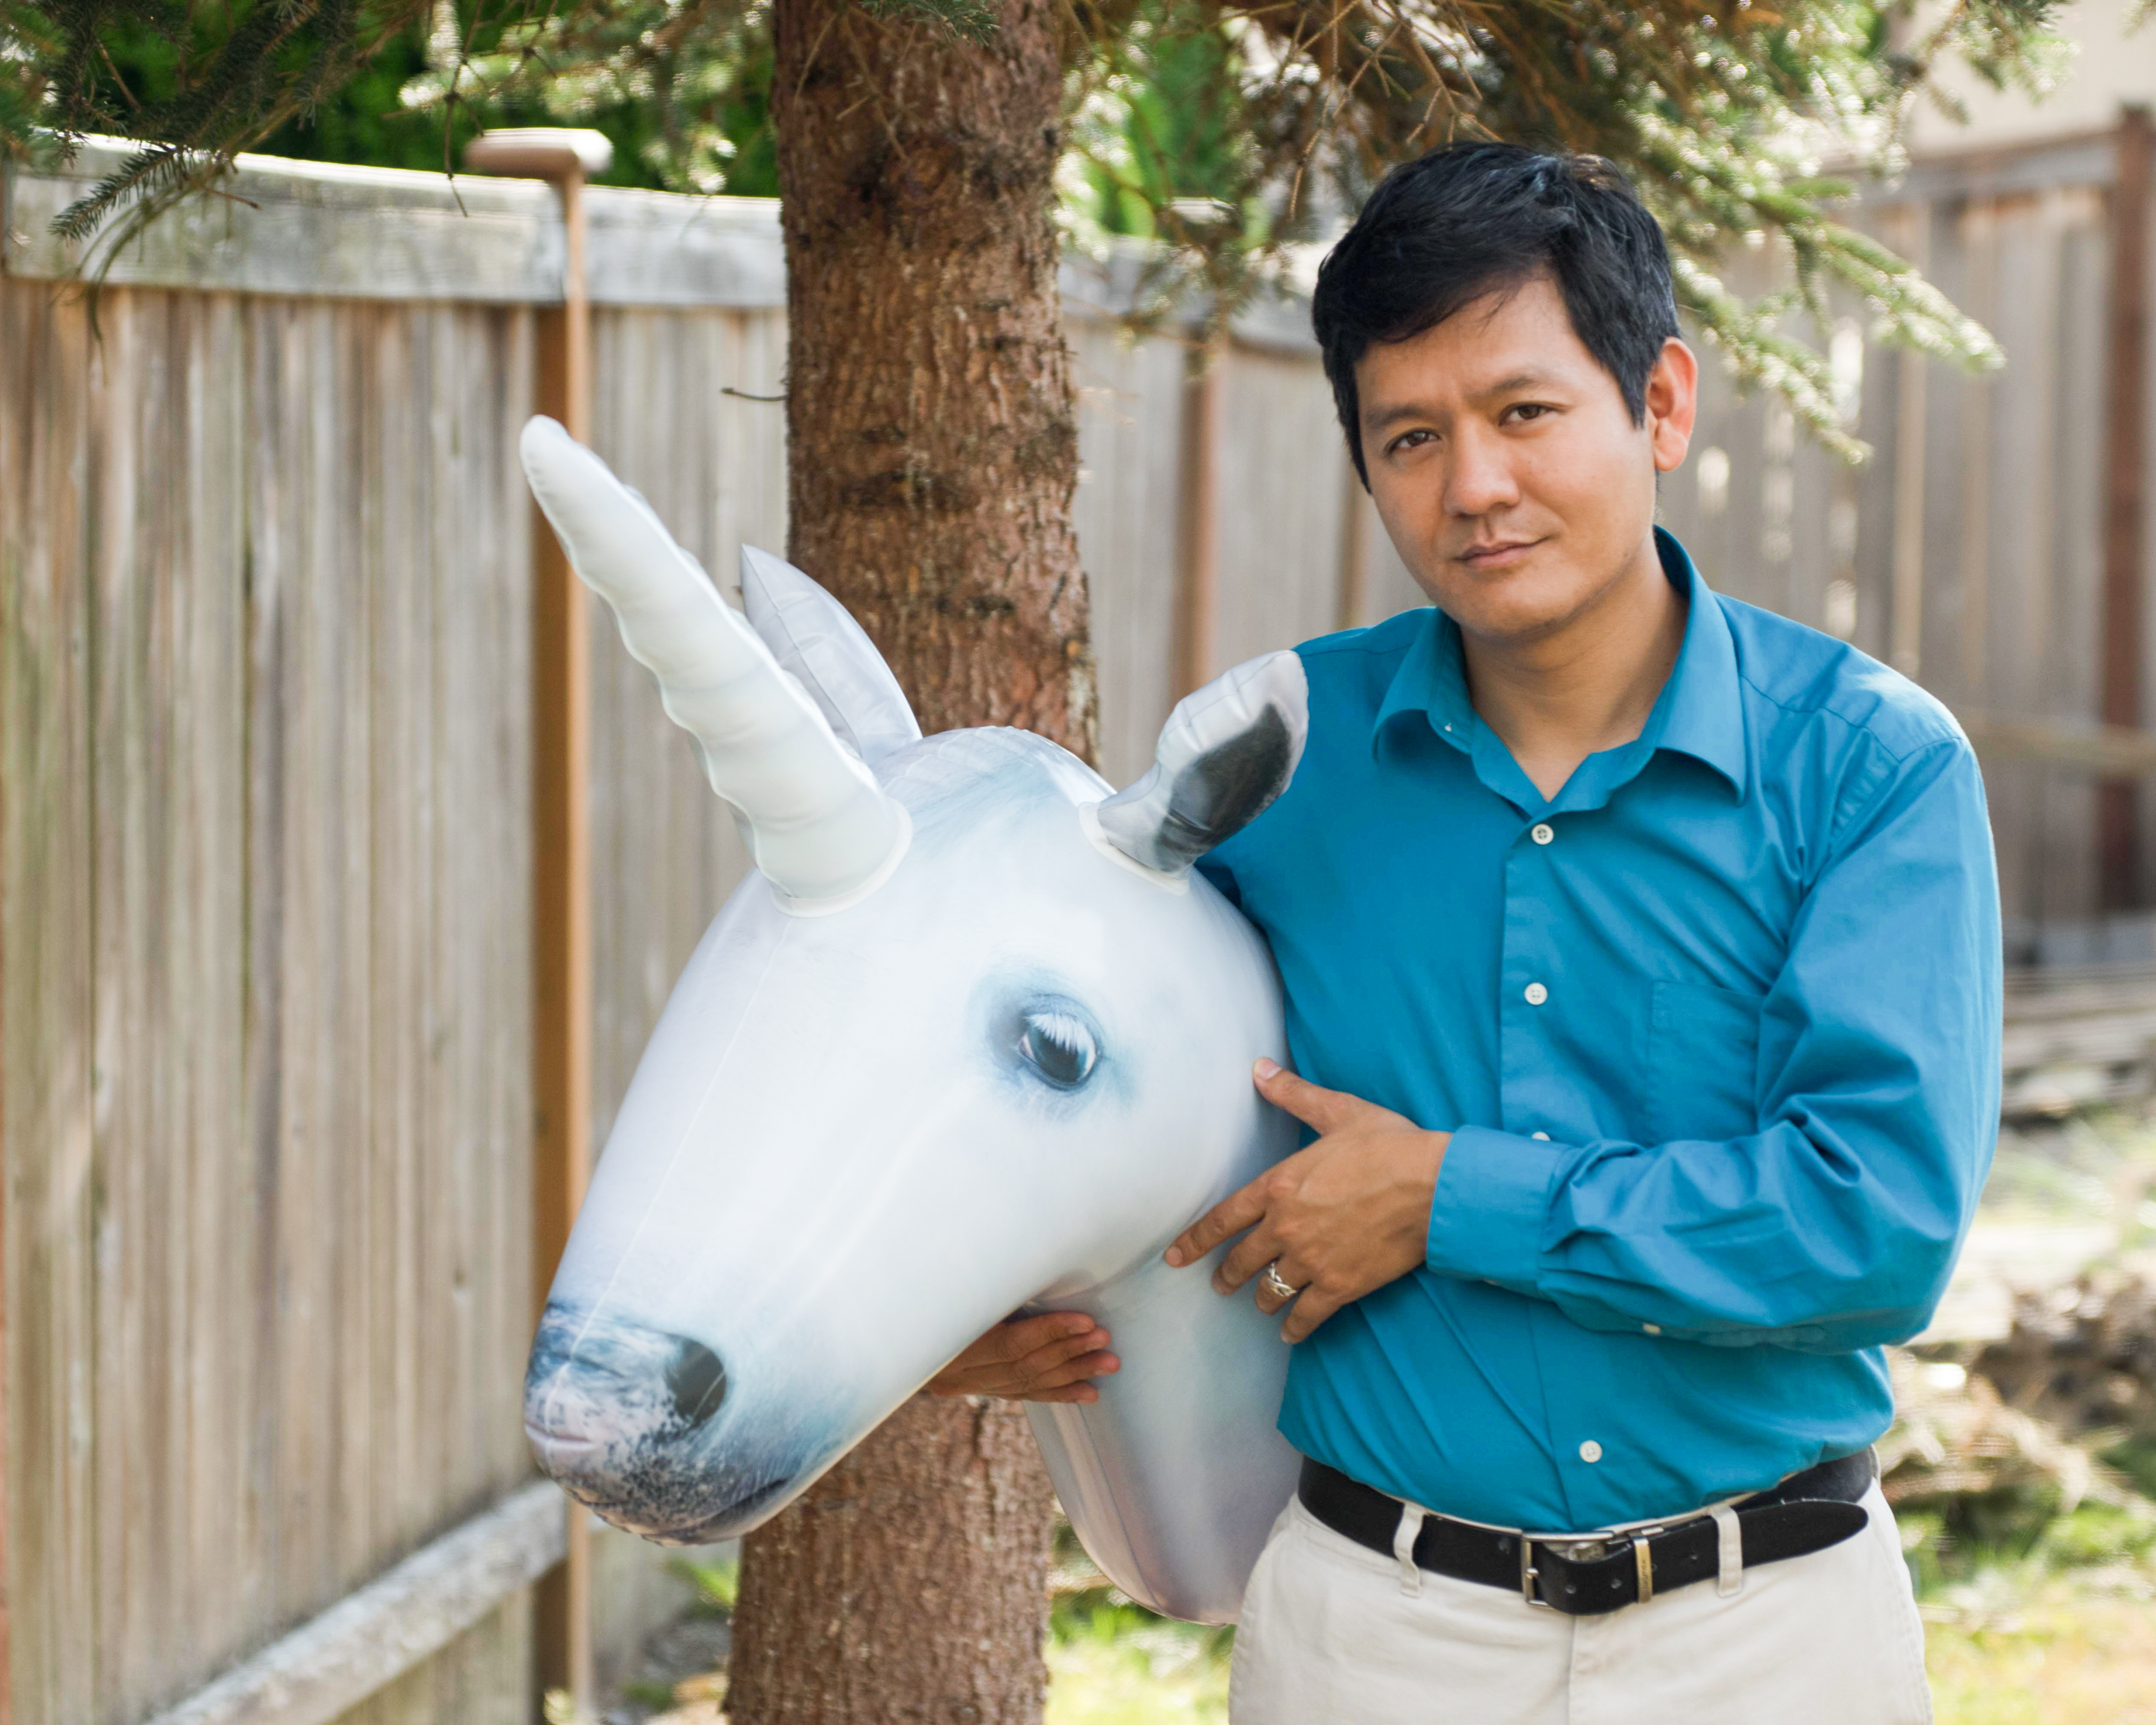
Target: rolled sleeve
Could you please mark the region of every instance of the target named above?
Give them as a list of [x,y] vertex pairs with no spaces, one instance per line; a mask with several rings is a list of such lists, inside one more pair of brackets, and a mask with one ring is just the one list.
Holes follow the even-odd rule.
[[1438,1181],[1428,1250],[1431,1268],[1486,1278],[1553,1301],[1589,1328],[1638,1327],[1719,1343],[1850,1351],[1902,1340],[1921,1330],[1939,1299],[1985,1174],[1998,1114],[2000,986],[1996,901],[1980,778],[1966,745],[1944,745],[1900,764],[1844,835],[1800,913],[1784,968],[1766,998],[1758,1131],[1729,1140],[1598,1141],[1552,1156],[1522,1158],[1521,1139],[1498,1132],[1460,1133]]
[[1553,1144],[1489,1128],[1470,1127],[1454,1132],[1445,1152],[1432,1204],[1426,1245],[1427,1267],[1442,1274],[1485,1280],[1519,1290],[1533,1288],[1542,1261],[1542,1240],[1549,1214],[1552,1190],[1561,1162],[1561,1151]]

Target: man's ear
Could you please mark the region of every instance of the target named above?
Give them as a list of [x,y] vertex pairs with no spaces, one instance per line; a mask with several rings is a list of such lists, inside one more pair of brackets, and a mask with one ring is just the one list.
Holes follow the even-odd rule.
[[744,609],[752,625],[783,668],[798,680],[822,711],[837,736],[871,766],[879,758],[920,739],[921,733],[903,692],[869,637],[840,603],[805,573],[773,554],[744,546],[741,566]]
[[1650,434],[1656,470],[1664,473],[1674,471],[1684,460],[1696,423],[1699,367],[1697,356],[1684,341],[1671,336],[1665,341],[1661,353],[1647,379],[1645,402],[1645,424]]
[[1185,875],[1199,858],[1255,819],[1286,789],[1301,754],[1308,729],[1306,681],[1299,655],[1282,650],[1251,660],[1224,674],[1177,705],[1160,737],[1154,766],[1138,781],[1099,805],[1095,815],[1101,839],[1142,866],[1173,877]]

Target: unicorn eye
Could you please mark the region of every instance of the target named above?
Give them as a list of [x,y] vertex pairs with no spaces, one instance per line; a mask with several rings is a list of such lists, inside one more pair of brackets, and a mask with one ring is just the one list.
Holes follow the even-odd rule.
[[1089,1026],[1074,1013],[1042,1005],[1023,1014],[1018,1051],[1046,1082],[1058,1089],[1074,1090],[1083,1085],[1093,1072],[1098,1060],[1096,1040]]

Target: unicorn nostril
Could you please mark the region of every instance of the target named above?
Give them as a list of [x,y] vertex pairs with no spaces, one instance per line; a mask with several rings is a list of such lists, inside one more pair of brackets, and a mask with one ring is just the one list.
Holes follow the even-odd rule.
[[691,1428],[706,1421],[722,1403],[726,1389],[726,1377],[721,1361],[711,1349],[690,1339],[678,1340],[665,1372],[675,1411]]

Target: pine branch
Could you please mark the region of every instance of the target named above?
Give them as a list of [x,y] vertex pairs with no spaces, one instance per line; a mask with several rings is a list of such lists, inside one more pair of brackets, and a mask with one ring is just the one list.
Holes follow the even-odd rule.
[[[1975,369],[1999,363],[1997,345],[1905,261],[1835,213],[1851,188],[1821,176],[1793,140],[1833,140],[1871,175],[1899,172],[1913,104],[1943,98],[1943,73],[1960,65],[1998,87],[2041,90],[2059,63],[2058,0],[1954,0],[1906,41],[1864,0],[1062,0],[1069,68],[1068,157],[1060,177],[1070,226],[1090,245],[1123,234],[1158,243],[1145,284],[1156,315],[1172,296],[1197,295],[1217,321],[1291,270],[1322,211],[1353,205],[1389,166],[1456,136],[1494,136],[1601,155],[1629,172],[1670,234],[1684,305],[1743,382],[1780,393],[1820,438],[1846,454],[1825,360],[1785,326],[1807,321],[1824,336],[1838,295],[1860,301],[1883,339]],[[184,0],[0,0],[0,154],[52,157],[90,131],[124,131],[142,147],[62,214],[61,232],[105,257],[166,208],[216,188],[237,153],[328,101],[399,34],[429,36],[434,0],[242,0],[213,9]],[[753,80],[768,62],[767,18],[758,0],[459,0],[453,46],[403,90],[404,104],[449,118],[545,112],[565,121],[634,113],[642,164],[664,183],[698,192],[725,187],[736,151],[767,125]],[[994,28],[996,0],[856,0],[878,16],[981,41]],[[1736,246],[1766,246],[1785,266],[1786,286],[1748,303],[1724,285],[1718,260]],[[175,64],[171,90],[155,100],[121,77],[110,49],[123,39],[159,42]]]

